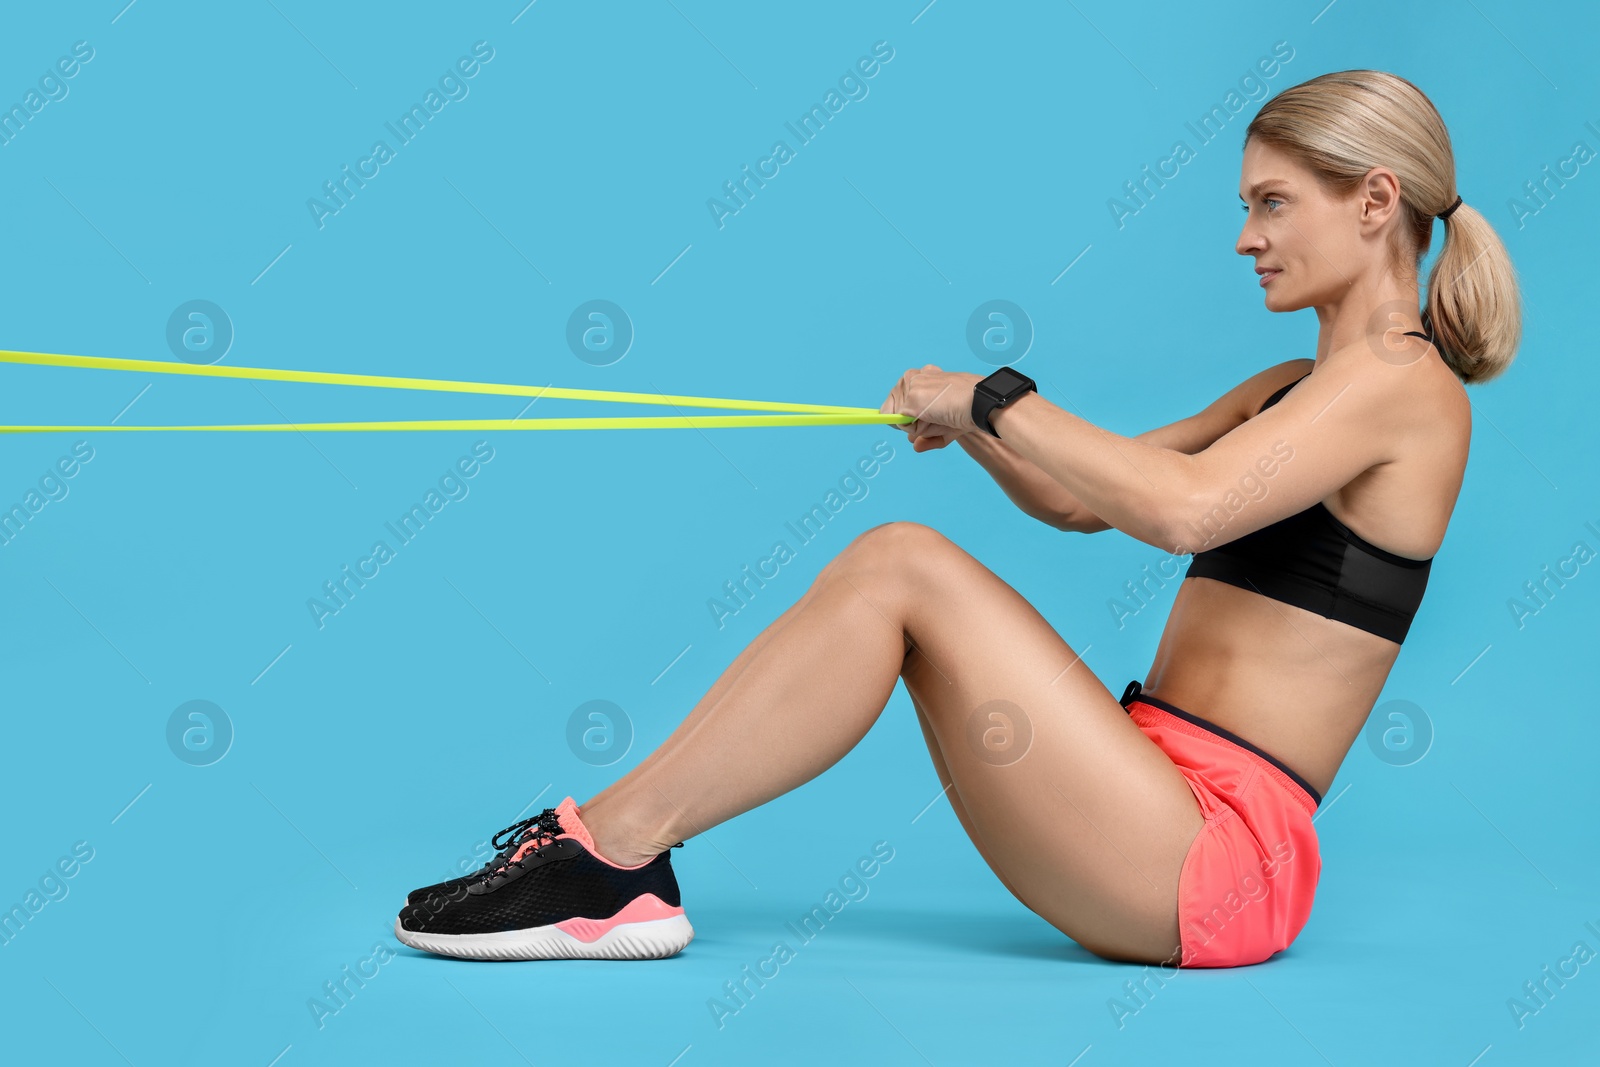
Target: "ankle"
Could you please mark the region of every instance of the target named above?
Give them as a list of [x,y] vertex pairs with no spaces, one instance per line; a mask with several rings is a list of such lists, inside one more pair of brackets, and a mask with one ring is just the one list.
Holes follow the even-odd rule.
[[612,820],[609,807],[593,803],[579,808],[579,814],[593,841],[596,854],[617,866],[630,867],[648,862],[665,849],[653,844],[648,837],[636,834],[618,820]]

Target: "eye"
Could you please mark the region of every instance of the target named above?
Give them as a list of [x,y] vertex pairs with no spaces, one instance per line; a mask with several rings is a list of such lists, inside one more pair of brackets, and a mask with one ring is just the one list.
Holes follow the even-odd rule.
[[[1281,205],[1282,201],[1275,198],[1264,198],[1263,203],[1269,204],[1276,204]],[[1250,205],[1246,203],[1239,206],[1241,210],[1248,213],[1250,209]],[[1270,207],[1268,209],[1269,213],[1273,213],[1274,209]]]

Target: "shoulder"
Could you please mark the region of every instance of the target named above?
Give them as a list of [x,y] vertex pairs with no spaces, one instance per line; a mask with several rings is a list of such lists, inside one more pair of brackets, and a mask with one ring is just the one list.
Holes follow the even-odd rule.
[[1470,436],[1471,408],[1464,385],[1427,340],[1407,337],[1403,344],[1375,348],[1383,341],[1358,340],[1329,353],[1316,368],[1296,394],[1305,393],[1319,415],[1335,404],[1346,409],[1344,414],[1361,430],[1381,434],[1398,447],[1419,435],[1435,442]]
[[1379,339],[1356,340],[1329,353],[1320,366],[1310,360],[1320,378],[1347,388],[1358,388],[1370,399],[1389,399],[1399,403],[1437,402],[1466,405],[1465,386],[1431,343],[1419,338],[1407,337],[1398,346]]

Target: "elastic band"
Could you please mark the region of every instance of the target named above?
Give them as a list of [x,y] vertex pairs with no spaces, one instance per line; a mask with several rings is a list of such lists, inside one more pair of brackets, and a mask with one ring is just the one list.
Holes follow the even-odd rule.
[[374,421],[306,423],[187,425],[0,425],[0,434],[61,432],[70,433],[149,431],[236,431],[259,432],[286,431],[393,431],[646,429],[848,425],[880,424],[899,417],[873,412],[868,414],[680,416],[639,417],[590,417],[513,419]]
[[1436,218],[1445,219],[1457,209],[1463,202],[1462,197],[1458,195],[1453,203],[1443,211],[1437,214]]
[[489,429],[634,429],[698,427],[901,424],[914,421],[914,416],[887,414],[870,408],[509,384],[503,384],[316,371],[201,365],[119,358],[0,350],[0,362],[85,369],[96,369],[428,391],[589,400],[612,403],[631,403],[792,413],[780,416],[691,416],[341,422],[334,423],[167,426],[0,426],[0,433],[183,430],[283,431],[288,430],[367,431]]

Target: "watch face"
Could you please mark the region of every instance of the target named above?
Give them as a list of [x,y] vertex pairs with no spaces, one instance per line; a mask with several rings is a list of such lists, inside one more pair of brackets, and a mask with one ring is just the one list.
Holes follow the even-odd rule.
[[985,389],[1000,397],[1004,397],[1025,386],[1029,380],[1009,368],[1001,368],[985,378]]
[[1002,392],[1007,392],[1023,384],[1025,380],[1021,375],[1009,368],[1001,368],[992,376]]

